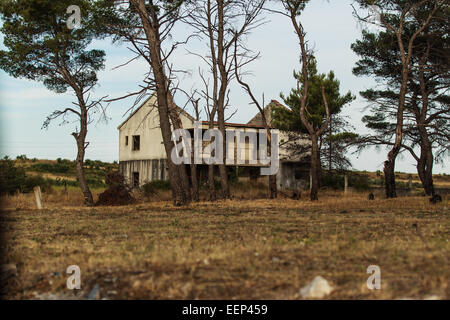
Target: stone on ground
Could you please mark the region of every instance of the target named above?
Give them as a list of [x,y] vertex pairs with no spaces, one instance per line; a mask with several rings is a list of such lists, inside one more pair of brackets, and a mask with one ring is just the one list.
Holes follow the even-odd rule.
[[330,294],[333,290],[333,289],[329,284],[327,280],[320,276],[316,276],[309,284],[301,289],[300,292],[303,298],[316,298],[320,299]]

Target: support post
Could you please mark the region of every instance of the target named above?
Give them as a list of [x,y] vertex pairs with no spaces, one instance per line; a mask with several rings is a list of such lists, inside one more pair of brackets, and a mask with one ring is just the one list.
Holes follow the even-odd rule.
[[43,208],[42,201],[42,197],[41,190],[40,186],[37,186],[33,188],[35,196],[36,201],[37,209],[40,210]]

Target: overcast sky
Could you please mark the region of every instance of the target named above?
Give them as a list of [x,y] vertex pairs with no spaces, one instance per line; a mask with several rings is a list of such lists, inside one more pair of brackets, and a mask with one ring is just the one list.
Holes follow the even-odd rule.
[[[12,157],[23,154],[31,158],[51,159],[62,158],[74,159],[76,155],[75,141],[70,134],[75,127],[75,123],[60,126],[57,120],[47,130],[41,130],[42,122],[53,110],[69,106],[74,97],[69,94],[58,95],[48,90],[41,84],[27,80],[15,79],[0,70],[0,154]],[[346,107],[343,113],[349,117],[351,122],[359,133],[364,133],[365,128],[360,121],[365,111],[366,102],[359,96],[359,92],[374,85],[373,79],[355,77],[352,73],[357,57],[350,48],[351,44],[360,37],[361,30],[352,14],[351,0],[328,1],[324,0],[312,0],[302,17],[310,47],[314,48],[319,71],[325,73],[333,70],[340,81],[342,95],[349,90],[358,98]],[[264,93],[266,102],[277,98],[281,103],[280,92],[288,93],[295,83],[291,72],[300,68],[298,42],[288,18],[273,14],[269,14],[267,23],[252,33],[248,38],[248,45],[252,50],[261,52],[261,58],[253,63],[249,68],[253,75],[246,78],[259,96]],[[135,91],[138,87],[148,66],[142,61],[136,61],[117,70],[111,70],[116,66],[125,62],[132,56],[125,46],[120,47],[112,45],[107,41],[93,43],[96,48],[105,49],[107,56],[106,69],[99,74],[99,86],[93,94],[98,97],[108,95],[113,98]],[[118,160],[118,132],[117,127],[127,116],[126,111],[133,105],[133,98],[112,103],[108,108],[109,123],[92,123],[88,135],[89,146],[85,158],[107,161]],[[172,60],[177,68],[191,71],[191,75],[184,76],[181,81],[181,87],[186,90],[200,87],[201,83],[196,75],[199,66],[206,70],[199,59],[187,53],[186,48],[179,48]],[[248,96],[234,84],[231,88],[231,104],[237,111],[231,122],[248,122],[257,112],[256,106],[249,105]],[[354,169],[373,171],[382,170],[382,164],[386,157],[387,152],[383,147],[380,151],[369,149],[358,155],[351,155]],[[409,154],[404,153],[397,162],[396,171],[416,172],[415,161]],[[199,53],[205,52],[206,48],[200,41],[189,43],[189,50]],[[435,173],[450,173],[449,166],[435,165]],[[173,33],[174,39],[187,32],[185,27],[178,28]],[[176,97],[177,104],[182,104],[183,97]],[[4,38],[0,33],[1,44]]]

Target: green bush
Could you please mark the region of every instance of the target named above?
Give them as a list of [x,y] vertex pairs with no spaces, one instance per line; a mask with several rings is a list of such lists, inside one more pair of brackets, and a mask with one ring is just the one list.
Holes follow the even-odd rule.
[[365,191],[370,189],[369,177],[367,175],[363,174],[358,174],[352,173],[349,177],[349,186],[359,191]]
[[68,162],[62,161],[63,162],[58,162],[54,164],[50,163],[40,163],[32,164],[30,168],[31,171],[50,173],[67,174],[65,173],[73,172],[75,168],[75,165],[69,161]]
[[21,167],[17,167],[14,165],[14,161],[6,157],[0,160],[0,194],[14,194],[17,190],[21,190],[25,182],[26,178],[25,170]]
[[[330,188],[338,190],[342,190],[345,186],[345,182],[344,173],[337,172],[333,171],[323,171],[322,173],[321,186]],[[360,174],[351,172],[353,173],[349,173],[349,181],[348,179],[349,186],[359,191],[368,190],[370,189],[370,181],[369,177],[365,174]]]
[[17,191],[24,193],[31,192],[35,186],[40,186],[43,192],[50,192],[52,189],[52,184],[49,180],[44,178],[41,176],[27,176],[23,167],[19,167],[15,166],[15,161],[5,158],[0,161],[0,194],[13,194]]
[[150,197],[156,194],[156,190],[152,182],[148,182],[141,186],[141,190],[144,196],[148,199],[152,198]]
[[324,187],[335,189],[343,189],[344,187],[344,175],[339,173],[326,171],[323,171],[322,173],[321,186]]
[[154,180],[156,181],[147,182],[143,187],[147,185],[148,185],[149,191],[151,187],[154,190],[169,190],[171,189],[169,181],[159,180]]
[[41,187],[41,191],[47,193],[52,192],[52,184],[50,180],[51,179],[46,179],[43,177],[39,175],[35,176],[27,176],[21,189],[22,194],[23,193],[27,193],[32,192],[34,187],[39,186]]
[[107,186],[100,177],[99,177],[95,175],[88,175],[90,174],[86,175],[86,180],[89,186],[89,187],[98,188],[105,187]]

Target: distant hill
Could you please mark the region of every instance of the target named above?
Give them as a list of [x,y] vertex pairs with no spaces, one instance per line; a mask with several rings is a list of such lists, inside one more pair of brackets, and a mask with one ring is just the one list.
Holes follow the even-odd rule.
[[[55,160],[35,159],[29,159],[25,156],[18,156],[14,161],[14,166],[23,168],[27,176],[40,176],[46,180],[51,186],[78,186],[76,174],[76,166],[75,161],[66,159],[59,158]],[[105,180],[106,173],[111,170],[118,170],[118,163],[111,163],[95,160],[85,159],[85,169],[87,181],[91,188],[102,188],[106,187]]]

